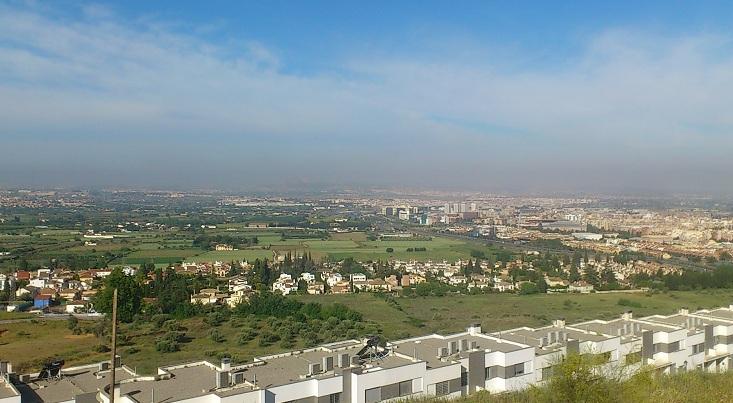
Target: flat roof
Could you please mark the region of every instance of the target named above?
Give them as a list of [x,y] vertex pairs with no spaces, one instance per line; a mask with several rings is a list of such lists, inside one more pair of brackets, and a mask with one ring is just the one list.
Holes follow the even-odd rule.
[[[681,327],[687,328],[690,330],[701,329],[706,325],[721,326],[729,326],[733,325],[733,322],[717,318],[712,318],[707,316],[694,314],[695,315],[689,315],[675,314],[668,316],[656,315],[643,318],[645,320]],[[691,325],[692,329],[687,327]]]
[[723,308],[718,308],[720,309],[716,309],[708,311],[702,311],[695,314],[699,315],[708,316],[720,318],[724,319],[733,320],[733,311]]
[[18,392],[17,394],[12,385],[5,382],[4,378],[0,377],[0,399],[18,396]]
[[216,387],[216,369],[202,363],[185,367],[172,369],[163,368],[172,374],[171,379],[151,380],[143,380],[125,383],[120,384],[121,395],[129,395],[139,402],[149,401],[153,395],[156,402],[162,402],[183,400],[211,393]]
[[[619,318],[608,321],[596,320],[571,325],[576,328],[595,332],[622,338],[621,340],[636,339],[641,337],[641,331],[664,332],[671,332],[682,329],[682,327],[658,323],[658,324],[646,322],[645,320],[633,319],[628,320]],[[624,328],[631,325],[630,331],[624,332],[628,329]]]
[[[102,390],[109,385],[109,379],[110,371],[103,371],[99,374],[97,365],[91,365],[82,367],[74,368],[63,371],[60,379],[54,379],[34,380],[24,385],[17,385],[18,389],[22,396],[23,402],[59,402],[71,400],[77,395],[94,392]],[[116,381],[133,378],[134,376],[130,371],[124,368],[116,368]]]
[[590,342],[600,342],[615,337],[604,334],[600,334],[590,331],[586,331],[568,326],[559,326],[552,325],[539,328],[531,328],[523,327],[495,333],[493,334],[502,338],[536,347],[534,352],[538,355],[549,354],[561,350],[567,343],[567,341],[560,341],[543,345],[542,338],[547,337],[554,332],[564,333],[566,336],[566,340],[577,340],[580,342],[592,341]]
[[[404,355],[412,357],[416,355],[418,360],[426,361],[429,368],[436,368],[453,364],[456,359],[467,358],[470,350],[470,345],[475,343],[477,350],[508,352],[520,350],[529,347],[515,344],[509,341],[505,342],[498,341],[491,337],[479,335],[472,335],[465,333],[453,334],[455,335],[443,336],[435,334],[402,341],[398,341],[390,344],[394,351]],[[444,347],[449,348],[451,342],[457,342],[460,350],[460,340],[467,340],[469,347],[469,351],[460,351],[448,357],[441,359],[438,355],[438,349]]]
[[[348,353],[349,359],[348,369],[351,365],[350,360],[364,347],[365,343],[354,340],[350,340],[320,346],[313,349],[296,351],[270,356],[256,357],[254,362],[232,368],[232,372],[243,373],[245,381],[252,382],[256,381],[257,387],[269,387],[292,383],[314,378],[326,378],[340,375],[342,368],[338,368],[338,356]],[[375,368],[391,368],[409,364],[414,361],[399,357],[388,355],[366,363],[363,370],[369,370]],[[309,364],[321,364],[321,372],[308,377]],[[323,359],[327,357],[333,357],[333,369],[327,372],[323,367]]]

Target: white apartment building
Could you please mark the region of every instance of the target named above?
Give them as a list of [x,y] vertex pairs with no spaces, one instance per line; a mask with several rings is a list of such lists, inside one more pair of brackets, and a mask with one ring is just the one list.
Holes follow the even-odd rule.
[[[336,342],[312,348],[259,357],[240,365],[232,365],[225,358],[219,366],[202,361],[159,368],[154,376],[136,374],[133,369],[120,364],[116,370],[119,387],[114,390],[116,402],[131,403],[145,401],[200,403],[373,403],[400,398],[425,396],[460,397],[484,390],[494,393],[518,390],[545,382],[552,374],[553,366],[570,353],[591,354],[600,359],[599,369],[611,371],[622,369],[630,374],[642,365],[653,366],[660,374],[688,370],[725,371],[729,369],[733,352],[733,306],[725,308],[693,312],[683,309],[673,315],[654,315],[636,320],[630,311],[613,320],[596,320],[573,324],[558,319],[548,326],[536,328],[523,327],[489,334],[482,332],[481,325],[470,325],[465,332],[448,335],[434,334],[386,343],[385,348],[374,338]],[[50,378],[38,374],[14,375],[8,362],[0,362],[0,403],[18,403],[22,401],[59,402],[109,402],[109,362],[65,369]]]

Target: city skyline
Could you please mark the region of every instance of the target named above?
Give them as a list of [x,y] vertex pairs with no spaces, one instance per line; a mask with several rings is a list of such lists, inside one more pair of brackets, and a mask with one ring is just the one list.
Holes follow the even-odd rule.
[[0,132],[6,150],[0,164],[0,186],[119,186],[234,189],[331,186],[374,186],[521,192],[698,193],[729,196],[733,123],[724,106],[733,103],[732,33],[723,17],[732,7],[724,3],[668,5],[660,2],[555,6],[530,2],[518,6],[466,3],[460,10],[446,3],[374,3],[367,7],[334,3],[216,4],[212,7],[169,2],[73,3],[10,2],[0,5]]

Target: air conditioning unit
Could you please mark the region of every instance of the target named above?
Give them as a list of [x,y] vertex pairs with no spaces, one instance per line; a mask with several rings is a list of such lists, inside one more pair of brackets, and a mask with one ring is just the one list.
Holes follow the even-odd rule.
[[334,366],[334,359],[331,355],[327,357],[323,357],[322,361],[322,365],[324,372],[327,372],[333,370]]
[[234,374],[233,375],[233,383],[235,384],[239,384],[244,383],[245,379],[245,375],[244,372],[239,372]]
[[217,371],[216,374],[216,389],[228,387],[229,385],[229,372],[227,371]]
[[454,341],[453,341],[449,343],[449,348],[450,354],[455,354],[457,351],[458,353],[458,342]]
[[315,375],[321,373],[321,364],[319,363],[310,363],[308,369],[308,375],[310,376]]

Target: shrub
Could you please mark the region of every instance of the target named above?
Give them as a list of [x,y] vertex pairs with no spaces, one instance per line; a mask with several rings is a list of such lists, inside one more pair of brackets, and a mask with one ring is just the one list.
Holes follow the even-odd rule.
[[386,252],[389,253],[393,253],[394,251],[394,249],[390,247],[391,248],[386,248]]
[[225,339],[223,335],[216,329],[212,329],[209,335],[212,341],[219,343],[223,342]]
[[271,345],[276,342],[280,340],[280,336],[277,335],[270,332],[264,332],[260,335],[259,342],[259,346],[263,347]]
[[248,328],[244,328],[246,329],[243,329],[239,336],[237,341],[239,345],[243,345],[256,338],[258,334],[254,329]]
[[643,307],[641,303],[624,298],[620,298],[617,303],[618,305],[638,308],[642,308]]
[[69,330],[73,330],[77,328],[78,326],[78,319],[74,316],[72,315],[71,314],[67,320],[67,327]]
[[171,331],[156,340],[156,350],[160,352],[167,353],[179,351],[180,347],[179,343],[183,341],[185,337],[185,334],[181,332]]
[[102,353],[109,352],[110,350],[110,349],[107,345],[103,344],[100,344],[93,347],[93,350],[98,353]]

